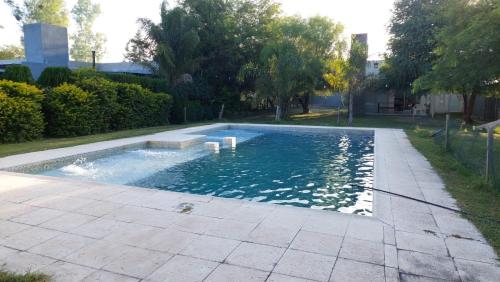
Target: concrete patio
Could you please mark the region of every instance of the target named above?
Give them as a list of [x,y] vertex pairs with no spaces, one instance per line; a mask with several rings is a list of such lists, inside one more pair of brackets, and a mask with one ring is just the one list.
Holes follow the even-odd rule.
[[[17,272],[38,271],[52,275],[55,281],[500,281],[500,266],[494,251],[471,223],[454,213],[441,209],[381,193],[374,193],[373,217],[368,217],[277,205],[186,194],[125,186],[109,185],[0,171],[0,264],[2,269]],[[456,208],[455,202],[444,189],[444,185],[425,158],[412,147],[402,130],[377,129],[375,137],[375,187]],[[0,163],[4,165],[10,160],[3,158]]]

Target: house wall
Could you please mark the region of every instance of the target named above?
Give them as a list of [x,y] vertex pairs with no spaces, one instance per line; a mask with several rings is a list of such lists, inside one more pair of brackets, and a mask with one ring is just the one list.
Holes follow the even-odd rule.
[[63,27],[46,24],[37,23],[35,24],[27,24],[23,26],[24,36],[25,60],[23,64],[29,66],[35,79],[38,78],[41,73],[46,67],[53,66],[68,66],[69,58],[68,40],[67,29]]

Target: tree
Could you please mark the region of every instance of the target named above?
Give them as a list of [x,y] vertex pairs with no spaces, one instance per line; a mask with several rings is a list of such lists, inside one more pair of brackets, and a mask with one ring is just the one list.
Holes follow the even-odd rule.
[[349,118],[348,123],[352,125],[353,117],[353,110],[354,94],[360,91],[364,85],[365,75],[365,69],[367,57],[367,45],[358,41],[353,35],[353,37],[347,60],[341,55],[327,63],[327,70],[323,76],[324,79],[330,88],[334,91],[343,92],[347,91],[349,99]]
[[161,21],[158,25],[147,19],[140,19],[142,28],[128,44],[126,57],[133,62],[144,63],[154,68],[158,74],[175,83],[184,74],[193,74],[198,69],[200,58],[198,51],[198,47],[200,40],[197,30],[199,26],[199,22],[193,17],[189,16],[183,8],[179,7],[168,9],[164,1],[161,7]]
[[340,56],[345,47],[345,42],[341,37],[343,30],[343,25],[334,22],[330,19],[325,17],[316,16],[310,18],[305,21],[305,27],[300,37],[299,47],[303,55],[305,65],[305,69],[303,79],[303,86],[304,88],[299,100],[303,109],[303,113],[309,113],[309,108],[310,100],[316,89],[324,86],[323,76],[326,67],[329,61]]
[[65,8],[65,0],[24,0],[22,4],[18,5],[14,0],[3,0],[7,5],[11,7],[13,16],[19,21],[21,25],[33,23],[43,23],[57,25],[67,27],[69,22],[67,10]]
[[5,45],[0,47],[0,60],[16,59],[23,58],[24,56],[24,50],[22,47],[14,45]]
[[450,0],[445,2],[440,16],[444,22],[438,33],[437,40],[437,45],[434,52],[438,58],[432,63],[431,71],[419,78],[413,87],[414,91],[430,90],[439,91],[444,91],[463,94],[464,99],[464,113],[463,118],[466,123],[473,123],[472,114],[476,97],[480,95],[495,95],[500,96],[500,33],[500,0],[480,0],[476,1],[460,0]]
[[438,15],[441,0],[399,0],[395,2],[392,17],[389,24],[389,32],[391,36],[388,44],[389,54],[386,55],[384,68],[381,69],[381,73],[387,79],[386,84],[390,88],[402,91],[410,91],[412,83],[416,79],[430,70],[432,62],[435,58],[435,54],[432,52],[436,46],[436,37],[438,28],[441,24]]
[[288,111],[289,103],[296,93],[299,86],[300,80],[304,65],[300,55],[299,51],[293,43],[288,40],[280,40],[282,41],[272,42],[266,45],[263,49],[260,58],[260,65],[256,83],[258,93],[262,96],[270,96],[275,98],[276,102],[276,121],[287,115]]
[[347,73],[348,84],[349,106],[349,113],[348,124],[351,125],[353,120],[353,114],[354,94],[360,90],[363,84],[363,81],[365,77],[365,70],[367,58],[367,45],[353,37],[351,47],[349,53]]
[[100,33],[94,33],[92,29],[94,21],[100,14],[100,4],[93,4],[91,0],[78,0],[71,12],[77,25],[77,30],[75,34],[71,36],[73,43],[70,52],[72,58],[77,61],[90,62],[92,61],[92,51],[95,51],[96,55],[96,60],[99,62],[105,53],[105,46],[106,39],[104,34]]

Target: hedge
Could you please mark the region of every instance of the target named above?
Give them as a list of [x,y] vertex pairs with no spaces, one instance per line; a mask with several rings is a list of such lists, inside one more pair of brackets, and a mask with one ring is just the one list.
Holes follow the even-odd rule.
[[156,93],[166,93],[170,91],[169,82],[165,79],[155,78],[146,76],[142,76],[130,74],[120,73],[103,73],[106,78],[115,82],[134,84],[140,85],[144,88]]
[[47,135],[55,137],[62,137],[86,135],[99,132],[100,125],[97,116],[96,110],[99,106],[98,100],[96,96],[85,91],[74,85],[65,83],[60,86],[46,90],[46,100],[43,105],[43,108],[47,123],[46,131]]
[[43,98],[42,91],[33,86],[21,83],[4,80],[0,80],[0,142],[4,143],[9,142],[19,142],[35,140],[42,136],[44,128],[44,121],[40,103]]
[[148,107],[149,109],[146,116],[146,122],[147,120],[146,126],[151,126],[164,125],[169,123],[169,116],[173,100],[171,96],[167,94],[163,93],[155,93],[149,92],[148,97],[149,106]]
[[17,142],[35,139],[41,137],[43,133],[50,137],[66,137],[86,135],[116,130],[168,124],[170,111],[173,101],[172,96],[164,93],[155,93],[136,84],[115,82],[105,79],[103,75],[92,70],[84,70],[73,72],[65,68],[47,68],[38,81],[39,85],[45,86],[44,92],[32,85],[4,80],[0,80],[0,142]]
[[115,83],[117,92],[118,109],[113,120],[113,127],[116,129],[123,129],[142,127],[145,123],[148,101],[146,101],[146,97],[145,90],[141,86],[132,84],[120,83]]
[[94,95],[98,102],[98,104],[95,109],[95,117],[99,122],[96,129],[97,132],[106,132],[113,129],[118,129],[113,126],[113,120],[118,110],[117,95],[117,87],[115,83],[100,77],[95,77],[93,78],[86,78],[76,81],[75,84],[82,89]]
[[135,84],[119,83],[115,83],[117,91],[117,100],[119,107],[114,120],[113,125],[115,129],[122,129],[161,125],[168,123],[168,117],[172,102],[171,96],[163,93],[154,93]]
[[43,87],[56,87],[64,83],[69,83],[72,77],[72,73],[70,69],[66,67],[46,67],[43,71],[37,81],[38,84]]
[[33,77],[31,71],[28,66],[22,65],[8,65],[5,69],[5,70],[2,76],[2,79],[8,80],[16,82],[22,82],[30,84],[34,83]]

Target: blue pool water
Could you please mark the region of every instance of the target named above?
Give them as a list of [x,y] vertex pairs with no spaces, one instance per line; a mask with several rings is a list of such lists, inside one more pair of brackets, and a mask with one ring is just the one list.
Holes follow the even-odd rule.
[[363,188],[372,188],[374,160],[373,134],[365,132],[361,133],[347,133],[343,131],[323,133],[299,132],[260,132],[232,129],[209,133],[208,141],[221,141],[224,136],[236,136],[238,141],[237,148],[222,148],[219,153],[210,153],[201,145],[182,150],[158,149],[142,149],[126,150],[116,154],[91,161],[81,159],[69,165],[42,172],[41,174],[94,180],[109,183],[117,183],[158,189],[289,205],[367,215],[371,214],[372,202],[372,192]]

